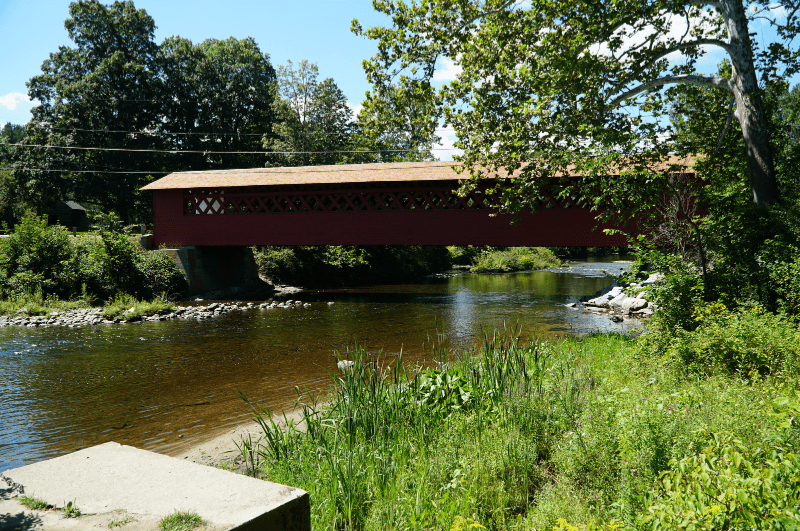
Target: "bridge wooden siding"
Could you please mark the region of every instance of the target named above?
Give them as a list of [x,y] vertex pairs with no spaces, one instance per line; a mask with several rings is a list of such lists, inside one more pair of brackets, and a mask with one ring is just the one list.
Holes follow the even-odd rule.
[[511,246],[621,246],[626,244],[624,236],[604,234],[589,206],[574,198],[558,199],[555,182],[540,188],[542,207],[536,214],[520,213],[518,225],[511,225],[512,216],[507,214],[489,215],[497,212],[490,207],[495,198],[485,192],[488,183],[462,199],[453,192],[462,180],[450,167],[451,162],[418,163],[376,164],[173,173],[143,188],[154,192],[154,244],[172,247],[195,246],[290,245],[484,245]]

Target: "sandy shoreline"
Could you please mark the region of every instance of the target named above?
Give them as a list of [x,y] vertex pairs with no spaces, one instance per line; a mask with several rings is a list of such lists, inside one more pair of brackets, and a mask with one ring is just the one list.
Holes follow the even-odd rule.
[[[173,456],[173,457],[208,466],[227,468],[233,470],[240,469],[243,464],[242,457],[237,445],[243,438],[247,441],[249,436],[253,442],[258,441],[263,434],[261,427],[252,419],[222,434],[193,446],[187,450]],[[286,417],[296,424],[304,417],[301,409],[295,409],[284,413]],[[275,421],[283,427],[283,413],[274,415]]]

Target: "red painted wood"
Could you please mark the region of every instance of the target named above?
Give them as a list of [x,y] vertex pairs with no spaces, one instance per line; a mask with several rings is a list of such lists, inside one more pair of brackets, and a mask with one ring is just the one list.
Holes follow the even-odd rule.
[[621,246],[627,244],[623,235],[609,236],[596,228],[595,212],[579,208],[545,209],[534,214],[522,213],[519,225],[511,226],[511,216],[501,214],[490,218],[490,210],[395,210],[340,212],[299,212],[244,214],[240,215],[211,214],[207,215],[184,214],[184,190],[154,190],[154,244],[169,246],[314,245],[484,245],[511,246]]

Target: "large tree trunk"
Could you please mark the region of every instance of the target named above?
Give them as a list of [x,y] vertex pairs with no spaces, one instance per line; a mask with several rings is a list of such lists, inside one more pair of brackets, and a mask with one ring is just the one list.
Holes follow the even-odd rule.
[[754,66],[747,19],[742,0],[725,0],[722,6],[731,45],[732,73],[731,82],[736,102],[736,110],[735,115],[740,124],[745,145],[749,178],[754,202],[760,206],[768,206],[778,202],[779,196],[766,118],[761,99]]

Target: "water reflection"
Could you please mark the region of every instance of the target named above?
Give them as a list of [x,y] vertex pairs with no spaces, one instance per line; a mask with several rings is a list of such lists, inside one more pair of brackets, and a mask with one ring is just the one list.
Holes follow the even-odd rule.
[[312,303],[311,309],[255,311],[200,322],[178,321],[89,328],[0,329],[0,471],[110,440],[171,454],[245,420],[249,414],[238,396],[239,392],[274,409],[293,405],[296,387],[324,388],[329,371],[335,370],[335,351],[343,352],[356,341],[366,342],[369,352],[403,353],[411,364],[423,361],[424,343],[440,329],[447,332],[451,346],[465,346],[480,338],[482,327],[493,329],[518,323],[528,334],[578,333],[621,329],[605,317],[566,308],[562,305],[606,286],[610,281],[606,275],[612,264],[587,264],[570,270],[500,275],[463,275],[413,284],[303,293],[295,297]]

